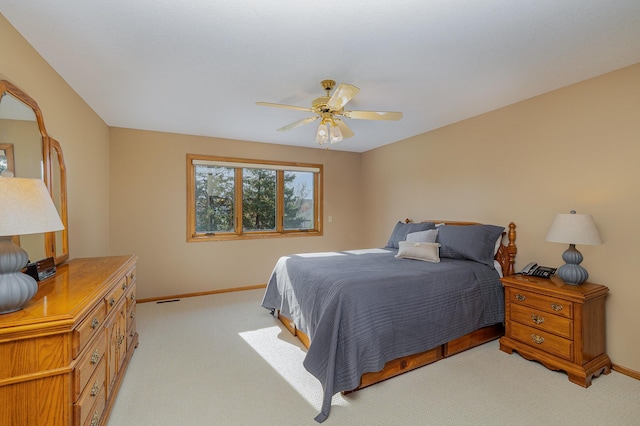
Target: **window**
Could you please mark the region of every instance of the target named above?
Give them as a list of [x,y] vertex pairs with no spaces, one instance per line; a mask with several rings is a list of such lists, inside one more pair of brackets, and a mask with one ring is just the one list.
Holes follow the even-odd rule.
[[322,235],[321,193],[322,165],[238,159],[187,154],[187,204],[187,241],[227,240],[293,236]]

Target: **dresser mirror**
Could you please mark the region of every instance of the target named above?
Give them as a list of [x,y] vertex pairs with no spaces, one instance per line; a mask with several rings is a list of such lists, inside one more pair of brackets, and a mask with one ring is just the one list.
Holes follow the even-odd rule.
[[69,259],[66,181],[66,172],[61,145],[47,134],[40,108],[32,98],[8,81],[0,80],[0,165],[17,177],[43,179],[52,197],[65,228],[61,231],[42,234],[22,235],[13,239],[28,253],[31,262],[50,257],[54,258],[57,265]]

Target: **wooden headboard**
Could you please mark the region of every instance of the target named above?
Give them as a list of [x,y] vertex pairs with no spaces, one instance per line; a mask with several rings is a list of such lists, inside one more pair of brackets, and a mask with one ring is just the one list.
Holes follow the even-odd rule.
[[[508,226],[508,231],[503,232],[503,241],[498,250],[495,256],[496,261],[500,264],[502,268],[503,276],[513,275],[515,271],[514,267],[515,263],[515,259],[517,252],[517,247],[515,243],[516,237],[516,226],[514,222],[511,222]],[[451,226],[460,226],[479,225],[482,223],[475,222],[459,221],[437,220],[425,220],[421,222],[432,222],[438,224],[443,224]],[[508,241],[505,245],[504,238],[505,234],[508,238]],[[405,219],[405,223],[410,223],[411,219]]]

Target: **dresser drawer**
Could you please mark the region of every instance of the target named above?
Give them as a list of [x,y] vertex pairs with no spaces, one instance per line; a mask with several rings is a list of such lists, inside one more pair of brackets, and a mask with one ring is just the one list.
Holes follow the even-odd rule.
[[132,344],[133,339],[136,333],[135,307],[132,312],[129,313],[129,316],[127,320],[127,348],[130,348]]
[[73,371],[73,401],[77,401],[81,393],[89,381],[91,377],[104,357],[106,350],[106,339],[105,334],[103,331],[102,333],[93,344],[92,346],[88,348],[76,366]]
[[96,412],[96,407],[102,404],[102,409],[98,410],[101,414],[104,407],[106,396],[105,390],[106,364],[104,358],[98,365],[98,367],[90,379],[88,384],[77,401],[74,405],[74,424],[79,425],[87,424],[87,420],[91,425],[91,420]]
[[106,309],[104,303],[98,303],[96,307],[83,320],[73,332],[73,337],[74,341],[72,349],[72,357],[75,359],[91,339],[101,331],[106,315]]
[[130,286],[129,290],[126,295],[126,299],[127,309],[128,311],[132,309],[132,307],[134,307],[136,303],[136,287],[135,283]]
[[555,334],[568,339],[573,340],[573,320],[553,314],[545,312],[525,306],[516,304],[511,304],[510,312],[511,320],[533,327],[537,329]]
[[573,341],[566,339],[560,337],[516,322],[511,322],[511,337],[528,345],[538,349],[565,359],[569,361],[573,361]]
[[123,276],[118,283],[114,288],[105,298],[107,308],[107,312],[110,312],[118,303],[129,287],[128,280],[127,276]]
[[100,392],[93,408],[92,408],[87,412],[89,413],[83,426],[96,426],[100,425],[103,413],[106,406],[106,387],[103,387]]
[[135,282],[136,276],[136,268],[134,267],[127,272],[126,276],[128,285],[130,286]]
[[526,306],[557,315],[568,318],[573,318],[573,306],[571,302],[564,300],[531,292],[512,288],[510,291],[510,302],[516,304]]

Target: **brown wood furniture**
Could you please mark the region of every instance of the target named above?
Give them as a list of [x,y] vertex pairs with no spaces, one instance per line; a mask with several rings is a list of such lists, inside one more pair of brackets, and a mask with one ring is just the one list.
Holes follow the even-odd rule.
[[567,285],[557,276],[547,279],[521,275],[513,275],[502,279],[505,290],[505,336],[500,339],[500,350],[510,354],[515,350],[526,359],[538,361],[548,368],[554,370],[564,370],[568,375],[570,381],[585,387],[590,386],[592,378],[602,373],[609,374],[611,370],[611,362],[605,351],[605,298],[609,288],[605,286],[586,282],[578,286]]
[[20,311],[0,316],[0,420],[0,424],[13,426],[46,425],[64,426],[105,425],[128,364],[138,343],[135,320],[136,298],[136,256],[118,256],[76,259],[57,267],[57,275],[41,282],[36,296]]
[[[354,391],[361,389],[387,379],[453,355],[496,339],[504,335],[504,327],[501,323],[485,327],[438,346],[427,351],[392,360],[386,363],[382,370],[363,374],[359,386]],[[517,253],[517,248],[515,244],[516,236],[516,225],[511,222],[506,233],[508,240],[507,244],[501,244],[495,257],[501,266],[504,276],[514,274],[515,257]],[[308,336],[297,328],[292,320],[280,314],[278,317],[285,327],[308,349],[311,342]],[[477,222],[444,221],[440,220],[431,220],[427,222],[443,223],[449,226],[460,226],[477,225]]]

